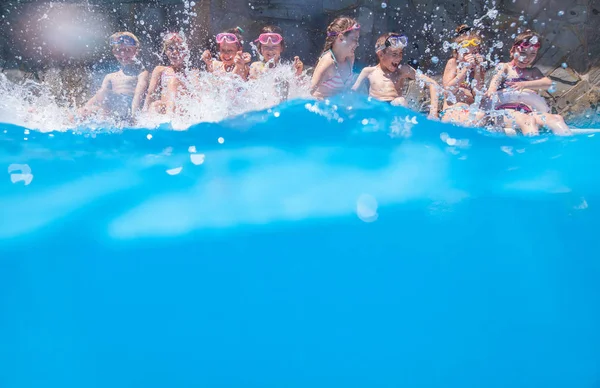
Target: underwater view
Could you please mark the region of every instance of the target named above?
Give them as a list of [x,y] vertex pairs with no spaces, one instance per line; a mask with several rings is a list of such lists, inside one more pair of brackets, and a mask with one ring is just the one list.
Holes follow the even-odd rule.
[[[237,2],[143,2],[73,5],[51,2],[3,4],[3,35],[14,40],[4,53],[0,84],[0,163],[5,171],[0,183],[0,387],[347,387],[600,388],[600,245],[595,241],[600,227],[600,139],[595,47],[591,35],[589,62],[578,52],[560,54],[560,33],[547,38],[528,29],[544,16],[527,8],[527,19],[506,3],[469,2],[475,8],[438,31],[432,23],[408,33],[409,27],[384,29],[444,6],[450,15],[452,7],[444,1],[425,11],[397,2],[366,2],[347,8],[323,1],[239,4],[240,32],[229,11]],[[579,9],[542,1],[548,24],[559,15],[552,29],[579,23]],[[12,30],[54,21],[54,26],[40,37]],[[41,57],[20,52],[37,40],[47,42]],[[146,29],[158,42],[149,53],[141,51]],[[586,29],[595,21],[594,3],[586,4]],[[433,34],[441,37],[429,46],[412,44]],[[76,41],[54,37],[51,32],[79,34]],[[319,28],[317,49],[311,50],[310,34]],[[193,27],[202,20],[212,25],[203,32]],[[199,43],[202,32],[211,43],[207,51]],[[84,51],[95,39],[100,42],[95,50]]]

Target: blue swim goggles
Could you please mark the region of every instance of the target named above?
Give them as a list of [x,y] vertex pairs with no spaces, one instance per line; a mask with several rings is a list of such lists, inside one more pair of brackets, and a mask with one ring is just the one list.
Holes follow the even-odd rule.
[[137,42],[131,37],[126,35],[122,35],[117,38],[111,40],[110,43],[111,46],[114,45],[137,46]]
[[391,34],[385,41],[383,45],[376,46],[376,52],[384,50],[389,47],[394,48],[404,49],[408,44],[408,39],[405,35],[401,34]]

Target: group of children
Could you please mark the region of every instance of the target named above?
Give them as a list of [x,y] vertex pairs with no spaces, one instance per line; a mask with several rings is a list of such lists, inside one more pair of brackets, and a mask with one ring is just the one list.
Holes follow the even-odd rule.
[[[359,42],[360,26],[354,18],[340,16],[328,26],[324,49],[310,77],[310,94],[316,99],[326,99],[335,95],[367,88],[369,97],[395,105],[408,106],[404,93],[406,80],[416,80],[421,87],[429,89],[430,100],[429,117],[465,126],[487,126],[491,123],[508,132],[516,129],[525,135],[535,135],[544,127],[560,135],[568,134],[569,130],[561,116],[550,114],[550,110],[537,91],[549,89],[553,83],[532,65],[541,46],[541,37],[529,30],[517,36],[510,51],[512,61],[498,64],[496,71],[487,88],[485,82],[488,65],[483,55],[483,39],[478,32],[466,26],[458,27],[452,44],[453,54],[445,68],[441,85],[410,66],[402,63],[403,53],[408,44],[408,38],[404,34],[387,33],[378,37],[375,48],[378,65],[362,69],[357,79],[353,71],[356,50]],[[120,32],[110,37],[112,52],[120,64],[120,70],[106,76],[99,91],[79,112],[79,116],[84,118],[94,115],[134,117],[141,111],[169,115],[176,114],[178,100],[189,84],[189,50],[182,35],[173,32],[163,37],[163,53],[168,61],[168,65],[155,67],[151,75],[136,58],[140,48],[139,40],[132,33]],[[255,42],[259,60],[252,62],[252,56],[243,49],[242,31],[239,27],[216,35],[218,54],[216,59],[208,49],[201,55],[207,71],[223,81],[235,79],[245,81],[259,78],[280,65],[285,43],[282,30],[275,26],[264,26]],[[307,77],[303,62],[295,56],[291,67],[299,83]],[[438,113],[439,97],[443,97],[443,110]]]

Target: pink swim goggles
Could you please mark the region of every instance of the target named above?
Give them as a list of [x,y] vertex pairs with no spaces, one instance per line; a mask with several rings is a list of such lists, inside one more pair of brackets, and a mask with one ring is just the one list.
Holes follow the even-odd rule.
[[255,42],[259,42],[262,44],[279,44],[283,41],[283,37],[280,34],[276,33],[264,33],[259,35],[258,39],[255,40]]
[[216,36],[216,40],[218,44],[227,43],[240,43],[236,35],[232,33],[221,33],[217,35]]
[[518,44],[517,47],[524,50],[533,49],[538,49],[541,47],[541,43],[539,41],[535,43],[531,43],[531,42],[527,40]]
[[341,35],[345,34],[352,31],[359,30],[360,30],[361,27],[360,24],[356,23],[353,26],[344,31],[340,32],[334,32],[334,31],[327,33],[328,38],[329,37]]

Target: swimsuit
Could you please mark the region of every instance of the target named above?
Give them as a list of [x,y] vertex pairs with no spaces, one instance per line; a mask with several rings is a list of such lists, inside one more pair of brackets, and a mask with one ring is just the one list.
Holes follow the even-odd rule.
[[340,73],[338,63],[331,49],[329,51],[333,59],[336,71],[335,75],[329,79],[321,83],[322,87],[329,89],[331,95],[338,94],[347,90],[352,86],[353,76],[352,71],[344,81]]

